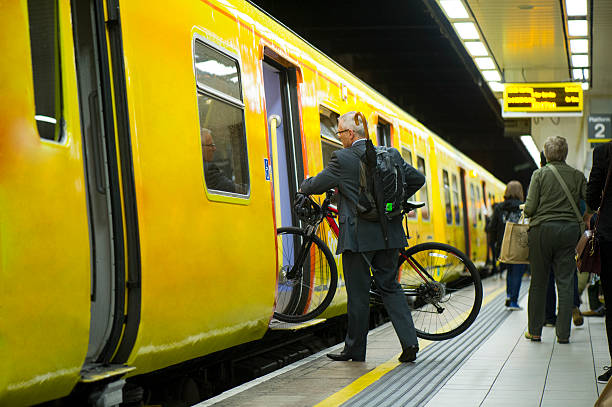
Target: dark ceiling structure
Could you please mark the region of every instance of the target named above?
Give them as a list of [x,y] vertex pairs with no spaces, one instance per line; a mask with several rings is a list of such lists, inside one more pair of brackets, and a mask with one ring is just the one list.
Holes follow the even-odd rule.
[[252,0],[253,3],[344,67],[492,173],[505,183],[516,178],[527,188],[532,171],[537,168],[519,139],[504,136],[504,124],[498,103],[434,0],[405,0],[355,1],[311,0],[304,2],[281,0]]

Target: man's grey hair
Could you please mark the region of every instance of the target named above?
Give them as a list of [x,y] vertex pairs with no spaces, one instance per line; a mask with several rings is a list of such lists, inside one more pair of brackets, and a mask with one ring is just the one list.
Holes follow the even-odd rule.
[[208,134],[212,136],[212,133],[210,129],[206,128],[203,128],[202,126],[201,131],[201,135]]
[[549,136],[546,140],[544,144],[544,154],[548,162],[555,161],[565,161],[568,153],[568,145],[566,140],[564,137],[556,136]]
[[342,125],[346,129],[351,129],[357,134],[358,138],[364,138],[365,134],[364,130],[363,123],[355,124],[355,116],[357,112],[351,111],[341,115],[338,119],[339,126]]

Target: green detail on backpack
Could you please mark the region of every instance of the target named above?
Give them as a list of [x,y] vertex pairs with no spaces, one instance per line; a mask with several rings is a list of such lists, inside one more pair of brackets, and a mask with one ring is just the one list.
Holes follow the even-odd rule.
[[393,208],[393,203],[389,202],[386,205],[386,212],[392,212]]

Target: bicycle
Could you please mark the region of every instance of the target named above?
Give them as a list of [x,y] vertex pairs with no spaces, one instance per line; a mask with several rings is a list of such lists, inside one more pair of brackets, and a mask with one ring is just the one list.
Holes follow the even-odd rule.
[[[480,276],[475,266],[464,253],[450,245],[434,242],[427,242],[400,250],[398,262],[398,279],[407,298],[411,303],[412,315],[418,337],[430,340],[445,340],[456,336],[465,331],[475,320],[480,310],[483,293]],[[283,322],[305,322],[318,316],[329,306],[336,292],[338,280],[337,267],[330,249],[317,234],[320,224],[326,220],[333,234],[338,237],[339,229],[335,219],[339,211],[330,204],[333,191],[327,191],[321,206],[308,196],[309,210],[297,214],[306,227],[282,227],[277,229],[280,265],[276,306],[274,317]],[[373,284],[370,294],[371,303],[382,304],[382,297]],[[404,213],[423,207],[424,203],[408,202]]]

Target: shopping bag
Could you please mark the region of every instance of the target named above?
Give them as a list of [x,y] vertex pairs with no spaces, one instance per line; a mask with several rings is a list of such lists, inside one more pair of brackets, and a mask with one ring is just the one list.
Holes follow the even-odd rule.
[[528,236],[528,231],[529,225],[524,223],[524,219],[522,216],[518,223],[510,222],[506,222],[505,229],[500,252],[499,261],[503,263],[512,264],[529,264],[528,255],[529,257]]

